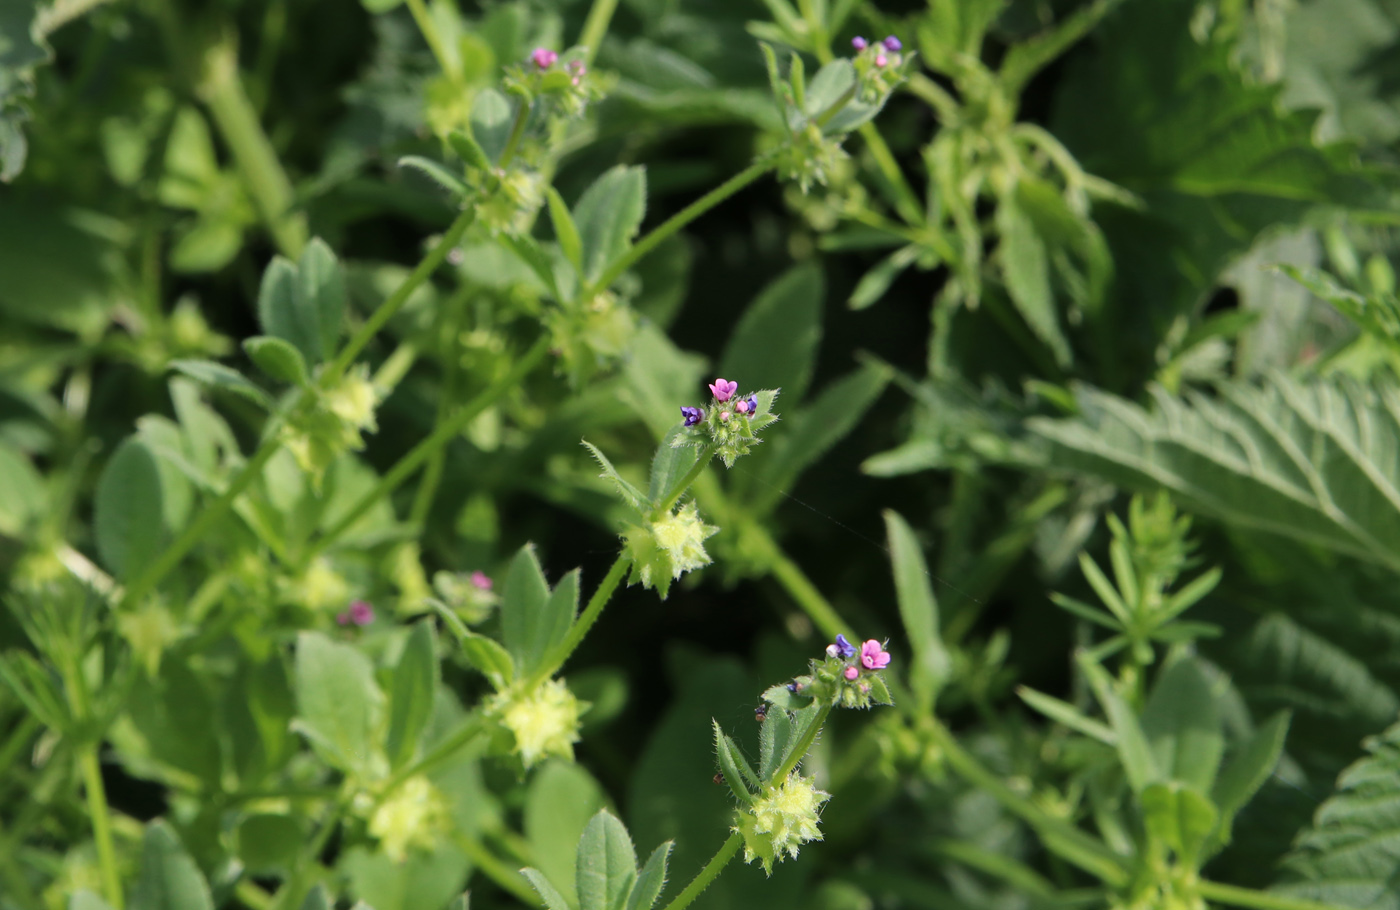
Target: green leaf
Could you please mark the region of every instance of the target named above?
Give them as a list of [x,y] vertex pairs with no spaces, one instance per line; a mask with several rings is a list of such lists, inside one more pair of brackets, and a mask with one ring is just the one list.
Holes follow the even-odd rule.
[[588,449],[603,469],[602,477],[609,479],[625,502],[640,514],[646,514],[653,506],[653,502],[620,475],[607,457],[598,449],[586,440],[581,443]]
[[1282,753],[1291,718],[1290,712],[1282,711],[1273,715],[1243,744],[1238,748],[1217,779],[1211,792],[1212,799],[1220,811],[1222,828],[1221,840],[1228,843],[1232,819],[1248,802],[1273,772]]
[[567,905],[576,907],[578,901],[574,881],[579,841],[589,822],[605,804],[605,794],[595,779],[578,764],[551,759],[535,773],[526,792],[524,811],[524,832],[536,864],[549,881],[556,883]]
[[878,302],[900,274],[917,260],[921,249],[916,245],[910,244],[899,249],[882,260],[864,274],[853,290],[847,302],[848,307],[853,310],[862,310]]
[[98,552],[106,566],[120,579],[134,578],[159,555],[167,536],[164,515],[164,493],[160,466],[154,453],[146,444],[134,438],[128,438],[117,449],[107,463],[98,481],[94,504],[94,528]]
[[318,884],[310,890],[302,904],[300,910],[333,910],[334,905],[323,884]]
[[1077,661],[1104,710],[1114,734],[1118,751],[1126,778],[1134,793],[1141,793],[1147,786],[1160,780],[1161,775],[1143,729],[1134,713],[1115,688],[1113,682],[1103,668],[1091,660],[1085,652],[1077,654]]
[[430,850],[411,850],[401,862],[380,851],[371,851],[362,846],[353,847],[343,852],[338,862],[338,874],[350,883],[350,894],[360,901],[352,910],[419,910],[444,907],[458,894],[471,866],[465,855],[453,844],[440,841]]
[[212,361],[183,359],[170,361],[170,368],[210,388],[224,389],[247,399],[265,409],[270,406],[271,400],[265,392],[241,374],[230,368]]
[[1281,882],[1270,891],[1284,896],[1319,901],[1332,906],[1392,910],[1398,905],[1395,883],[1400,875],[1400,859],[1393,847],[1400,835],[1400,819],[1392,809],[1400,799],[1400,723],[1363,742],[1367,754],[1340,774],[1335,792],[1318,808],[1310,828],[1300,834],[1291,853],[1283,860]]
[[699,455],[699,450],[693,446],[673,446],[675,439],[684,435],[684,427],[678,424],[668,432],[659,445],[653,459],[650,473],[647,500],[651,503],[660,503],[670,491],[694,465]]
[[750,786],[756,787],[760,785],[760,780],[749,767],[733,742],[722,730],[717,721],[712,721],[715,744],[715,749],[722,774],[735,796],[745,805],[754,803],[754,795],[750,790]]
[[429,604],[440,617],[458,640],[469,663],[485,676],[497,691],[505,689],[515,678],[514,663],[508,651],[493,639],[472,632],[452,610],[438,600],[430,599]]
[[599,811],[584,829],[578,848],[576,879],[580,910],[616,910],[623,907],[636,882],[636,855],[631,839],[625,826],[604,809]]
[[424,619],[413,626],[394,671],[390,699],[386,749],[391,768],[398,769],[413,759],[420,739],[431,715],[435,691],[439,682],[439,665],[436,653],[436,636],[433,622]]
[[646,180],[644,168],[618,165],[605,172],[583,194],[574,211],[574,218],[580,238],[584,278],[590,282],[598,278],[606,267],[626,252],[644,217],[646,201]]
[[1209,679],[1195,658],[1184,657],[1170,663],[1160,675],[1143,711],[1141,723],[1153,753],[1156,765],[1166,777],[1203,793],[1211,792],[1224,750],[1224,740],[1219,708]]
[[1150,835],[1176,852],[1182,863],[1191,868],[1198,868],[1202,859],[1201,850],[1215,828],[1219,814],[1207,797],[1192,789],[1169,783],[1158,783],[1147,788],[1140,795],[1145,825]]
[[258,300],[259,321],[265,333],[291,343],[301,352],[307,364],[314,366],[333,357],[338,340],[344,314],[346,291],[340,266],[333,252],[320,238],[312,238],[296,264],[282,257],[275,257],[264,272]]
[[1007,290],[1012,301],[1036,336],[1048,345],[1060,366],[1070,364],[1072,357],[1068,343],[1061,328],[1051,281],[1049,256],[1044,242],[1030,217],[1022,208],[1014,193],[1001,196],[997,207],[996,220],[1001,241],[1000,263]]
[[1116,736],[1109,727],[1085,715],[1072,705],[1023,685],[1017,687],[1016,692],[1020,698],[1033,708],[1052,720],[1110,746],[1116,745]]
[[471,114],[471,133],[491,163],[499,160],[505,148],[512,128],[513,116],[512,104],[502,93],[492,88],[484,88],[476,95]]
[[915,654],[911,670],[910,685],[922,711],[930,710],[941,687],[951,673],[951,661],[940,635],[938,606],[922,551],[913,531],[900,515],[892,510],[884,510],[883,515],[886,526],[898,604],[908,643]]
[[524,677],[534,673],[549,650],[566,636],[576,610],[578,586],[578,570],[564,577],[552,597],[532,545],[523,547],[512,562],[506,580],[501,606],[503,643],[513,660],[516,671]]
[[1154,389],[1155,410],[1149,411],[1128,400],[1086,388],[1078,390],[1080,417],[1062,421],[1031,419],[1031,429],[1052,442],[1051,461],[1056,465],[1095,474],[1127,487],[1148,490],[1164,487],[1185,507],[1239,526],[1270,531],[1400,570],[1400,485],[1390,468],[1400,457],[1400,389],[1387,381],[1366,387],[1345,378],[1302,383],[1278,374],[1257,383],[1232,382],[1221,385],[1214,396],[1191,394],[1183,400]]
[[1365,332],[1380,339],[1393,349],[1400,348],[1400,300],[1393,295],[1375,295],[1363,296],[1341,285],[1329,275],[1314,269],[1302,269],[1285,264],[1277,267],[1313,294],[1329,303]]
[[0,534],[19,538],[27,528],[43,514],[47,499],[45,486],[42,478],[23,453],[0,440]]
[[276,380],[299,386],[307,386],[309,377],[306,363],[300,351],[294,346],[283,339],[267,336],[256,336],[243,341],[243,348],[256,366],[266,375]]
[[109,904],[96,894],[87,890],[78,890],[70,896],[66,910],[112,910]]
[[786,710],[776,709],[768,710],[760,728],[760,755],[758,777],[760,781],[769,781],[786,758],[795,741],[792,721]]
[[518,257],[540,280],[544,288],[558,301],[563,302],[563,296],[555,275],[554,263],[549,256],[532,238],[522,235],[503,235],[497,240]]
[[164,820],[156,820],[147,825],[143,839],[140,870],[130,904],[131,910],[213,910],[214,904],[206,881],[170,826]]
[[469,193],[469,188],[463,180],[440,163],[431,159],[415,155],[399,157],[397,167],[413,169],[421,173],[448,192],[454,202],[459,202],[465,199]]
[[751,303],[732,330],[717,374],[739,383],[740,393],[761,388],[782,389],[786,401],[799,402],[810,383],[822,334],[822,310],[825,292],[825,281],[819,266],[809,263],[792,268],[767,285]]
[[849,59],[838,58],[821,67],[806,87],[804,113],[809,117],[816,117],[827,111],[849,90],[855,86],[856,80],[855,68]]
[[549,213],[556,238],[565,256],[579,275],[583,275],[583,247],[578,228],[564,200],[551,185],[546,191]]
[[527,867],[521,870],[521,872],[540,896],[548,910],[573,910],[571,904],[559,893],[545,876],[539,870]]
[[334,642],[321,632],[303,631],[298,635],[295,662],[294,688],[298,714],[295,724],[328,763],[343,771],[365,774],[372,768],[375,732],[383,696],[374,680],[373,667],[368,658],[352,646]]
[[492,165],[485,152],[477,141],[468,131],[454,130],[447,134],[448,144],[467,166],[483,172],[489,171]]
[[650,910],[662,892],[666,881],[668,859],[674,843],[668,840],[656,848],[638,874],[635,886],[626,904],[626,910]]
[[294,864],[305,843],[306,831],[297,818],[288,814],[253,813],[243,818],[238,825],[235,841],[238,845],[237,856],[251,874],[259,875],[286,875]]

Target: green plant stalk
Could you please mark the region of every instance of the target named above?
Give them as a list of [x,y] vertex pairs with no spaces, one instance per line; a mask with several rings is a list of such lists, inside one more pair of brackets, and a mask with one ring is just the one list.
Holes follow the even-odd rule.
[[541,667],[531,679],[529,688],[533,689],[560,669],[594,625],[631,566],[631,557],[624,551],[615,561],[587,604],[584,611],[571,627],[565,639],[548,654]]
[[761,533],[761,539],[770,542],[773,553],[769,566],[770,573],[807,614],[828,640],[834,640],[837,634],[846,634],[852,632],[852,627],[842,619],[833,607],[793,561],[784,553],[765,528],[755,521],[753,527]]
[[462,723],[455,732],[447,736],[430,751],[416,762],[401,769],[386,780],[379,791],[376,804],[382,803],[395,789],[411,778],[432,770],[470,744],[485,731],[485,726],[481,717],[471,713]]
[[[446,365],[434,425],[441,425],[449,416],[452,402],[456,400],[456,387],[460,370],[459,335],[464,307],[472,290],[468,287],[459,291],[447,302],[444,328],[447,350],[445,354]],[[445,449],[440,449],[430,458],[409,513],[409,524],[420,528],[424,525],[432,505],[445,463]]]
[[325,848],[335,830],[338,826],[347,806],[343,796],[332,807],[316,836],[308,844],[306,849],[298,856],[291,875],[278,891],[271,905],[274,910],[287,910],[300,906],[308,889],[307,879],[309,871]]
[[117,865],[112,836],[110,815],[97,752],[97,743],[82,746],[78,756],[78,760],[92,823],[99,868],[106,900],[114,910],[124,910],[124,897]]
[[258,449],[216,500],[201,510],[198,516],[162,554],[159,558],[126,587],[118,607],[119,612],[139,603],[180,561],[208,530],[228,512],[234,501],[260,474],[263,468],[280,447],[279,431],[281,422],[275,418]]
[[549,351],[549,336],[542,336],[507,373],[489,386],[405,455],[338,522],[307,549],[300,562],[303,568],[347,530],[378,500],[388,496],[404,482],[436,451],[457,437],[464,428],[484,410],[520,383]]
[[1304,899],[1290,897],[1203,880],[1198,883],[1199,892],[1202,897],[1219,903],[1256,910],[1337,910],[1336,905]]
[[922,731],[941,750],[948,765],[976,787],[982,789],[1035,830],[1046,847],[1066,860],[1113,886],[1120,886],[1127,882],[1128,874],[1119,858],[1101,843],[1064,820],[1050,815],[1028,799],[1013,791],[995,774],[959,745],[949,730],[934,718],[926,717],[921,725]]
[[3,825],[0,823],[0,884],[4,885],[19,903],[30,910],[46,910],[46,906],[33,891],[16,861],[17,853],[15,842],[6,836]]
[[498,167],[502,171],[510,165],[516,153],[526,125],[532,105],[524,99],[519,99],[519,106],[499,162]]
[[460,831],[456,831],[453,840],[479,870],[500,887],[525,905],[531,907],[543,907],[539,897],[525,878],[495,855],[476,839],[468,836]]
[[690,905],[713,881],[728,863],[738,852],[742,844],[742,836],[735,832],[724,843],[709,862],[681,893],[666,906],[665,910],[682,910]]
[[703,449],[695,464],[691,468],[680,480],[653,511],[651,518],[656,521],[666,516],[685,492],[696,480],[712,459],[716,450],[715,445],[709,445]]
[[617,5],[617,0],[594,0],[586,19],[577,43],[585,47],[585,63],[592,65],[600,45],[607,31]]
[[459,75],[457,68],[453,66],[441,37],[422,0],[405,0],[414,20],[444,74],[454,79]]
[[373,338],[441,264],[460,240],[474,219],[475,208],[467,208],[455,219],[432,249],[420,262],[405,280],[371,315],[353,335],[327,372],[327,385],[335,384]]
[[203,78],[199,87],[199,94],[205,102],[222,137],[228,146],[262,218],[281,253],[292,258],[299,256],[308,239],[308,231],[304,215],[293,210],[295,199],[291,183],[262,127],[258,116],[239,78],[237,51],[233,37],[230,33],[207,49],[203,61]]
[[682,228],[762,176],[776,165],[766,157],[756,162],[699,198],[650,232],[606,268],[599,278],[589,284],[576,299],[583,301],[591,300],[598,292],[607,288],[625,272],[659,245]]

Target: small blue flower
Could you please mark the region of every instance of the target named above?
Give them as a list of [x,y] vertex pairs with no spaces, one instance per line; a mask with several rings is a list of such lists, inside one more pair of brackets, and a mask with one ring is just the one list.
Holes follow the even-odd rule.
[[866,39],[860,36],[857,36],[852,39],[852,45],[855,50],[860,51],[864,50],[868,45]]
[[755,414],[758,406],[756,395],[750,395],[746,402],[747,406],[747,414],[751,417]]
[[898,38],[892,35],[884,39],[883,44],[888,51],[898,51],[902,49],[902,44]]
[[837,634],[835,641],[835,646],[840,657],[847,660],[856,654],[857,648],[847,640],[843,634]]
[[689,427],[699,422],[702,418],[702,413],[701,408],[682,406],[680,410],[684,419],[684,426]]

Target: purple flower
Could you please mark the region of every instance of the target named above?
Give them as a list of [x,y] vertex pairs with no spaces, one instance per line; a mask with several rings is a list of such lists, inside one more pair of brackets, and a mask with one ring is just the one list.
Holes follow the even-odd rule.
[[684,426],[689,427],[699,422],[702,418],[702,412],[700,408],[696,407],[681,406],[680,410],[684,419]]
[[890,655],[883,648],[880,642],[873,640],[867,640],[861,647],[861,662],[866,669],[876,670],[885,668],[890,662]]
[[902,44],[898,38],[892,35],[885,38],[883,42],[884,47],[891,52],[902,50]]
[[714,383],[708,385],[713,394],[715,399],[720,402],[726,402],[733,396],[737,389],[737,382],[733,381],[729,381],[722,378],[717,378]]
[[838,634],[835,639],[835,647],[839,656],[845,660],[856,655],[857,649],[843,634]]
[[545,48],[537,48],[531,55],[531,59],[539,69],[547,69],[553,65],[558,59],[558,55],[555,51]]
[[336,616],[337,623],[343,626],[351,624],[362,627],[374,622],[374,611],[372,605],[362,600],[356,600],[350,604],[348,610],[340,613]]
[[492,589],[493,585],[492,579],[482,571],[476,570],[470,575],[470,583],[479,590],[488,591]]
[[756,397],[756,395],[750,395],[746,402],[747,406],[747,413],[751,418],[756,412],[758,404]]
[[855,50],[862,51],[868,46],[867,40],[861,36],[857,36],[852,39],[852,45]]

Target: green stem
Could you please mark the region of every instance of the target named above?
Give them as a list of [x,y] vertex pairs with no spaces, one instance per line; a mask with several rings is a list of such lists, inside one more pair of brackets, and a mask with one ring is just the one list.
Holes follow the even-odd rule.
[[770,784],[780,784],[785,781],[810,749],[833,708],[833,704],[828,702],[823,704],[816,719],[811,723],[803,737],[795,746],[788,757],[769,781]]
[[161,556],[127,587],[122,597],[118,612],[137,604],[145,596],[169,573],[208,530],[228,512],[234,501],[261,473],[262,469],[279,449],[278,420],[274,422],[252,458],[215,501],[202,509],[195,521],[188,525],[177,539],[162,552]]
[[[434,426],[440,425],[449,417],[452,405],[457,398],[456,389],[461,359],[459,355],[459,335],[463,309],[471,292],[470,288],[463,288],[447,302],[443,331],[447,349],[443,356],[446,362]],[[422,528],[431,509],[445,463],[445,449],[439,449],[430,459],[416,493],[409,515],[409,525]]]
[[304,215],[293,211],[295,199],[291,183],[262,127],[257,113],[248,97],[239,75],[236,42],[230,33],[207,49],[203,62],[203,76],[199,93],[207,105],[220,134],[228,146],[257,208],[280,252],[291,258],[297,258],[306,244],[308,231]]
[[449,56],[435,24],[432,20],[422,0],[405,0],[409,10],[425,40],[443,72],[450,77],[457,77],[457,68]]
[[517,151],[518,145],[523,135],[532,105],[524,99],[516,99],[519,106],[509,135],[498,165],[499,169],[503,171],[510,165]]
[[592,282],[577,299],[585,301],[591,300],[598,292],[607,288],[625,272],[659,245],[686,225],[756,180],[775,166],[773,161],[763,158],[732,177],[686,207],[649,233],[611,264],[596,281]]
[[78,758],[92,824],[100,872],[106,899],[114,910],[124,910],[124,898],[117,865],[112,836],[110,816],[97,753],[98,746],[94,744],[82,747]]
[[710,861],[682,892],[666,906],[665,910],[681,910],[691,904],[719,874],[728,863],[738,852],[742,844],[742,836],[736,832],[728,838]]
[[1199,892],[1201,896],[1215,902],[1258,910],[1337,910],[1336,905],[1305,899],[1291,897],[1202,880],[1199,884]]
[[341,520],[308,548],[300,562],[304,568],[350,527],[379,500],[389,495],[413,474],[433,453],[457,437],[464,428],[483,411],[520,383],[548,352],[549,336],[543,336],[534,345],[508,372],[493,383],[411,450],[392,467],[370,491],[342,516]]
[[454,733],[448,735],[429,752],[416,762],[401,769],[390,777],[379,791],[378,802],[382,802],[398,787],[410,778],[429,772],[453,756],[483,733],[485,727],[481,717],[474,714],[468,716]]
[[310,869],[314,866],[339,824],[346,807],[346,801],[342,798],[333,805],[316,836],[297,858],[291,874],[287,880],[278,891],[272,905],[273,910],[289,910],[294,907],[300,907],[307,890],[307,880]]
[[462,212],[408,277],[374,312],[354,334],[328,370],[328,384],[335,384],[373,338],[441,264],[460,240],[474,219],[475,208],[468,208]]
[[1108,884],[1116,886],[1124,884],[1128,877],[1120,858],[1101,843],[1066,821],[1048,814],[1030,800],[1012,790],[995,774],[959,745],[951,733],[938,721],[929,716],[921,726],[928,737],[941,750],[948,765],[975,786],[985,791],[1010,811],[1020,817],[1035,830],[1047,848]]
[[578,41],[585,49],[585,62],[590,66],[595,58],[601,42],[607,31],[612,17],[617,5],[617,0],[594,0],[587,17]]
[[567,636],[547,657],[531,681],[531,688],[556,673],[573,653],[596,622],[630,567],[632,559],[625,551],[616,560],[590,599],[584,611],[570,629]]
[[769,570],[772,575],[807,614],[827,638],[833,641],[837,634],[848,634],[853,628],[847,624],[802,571],[777,545],[762,526],[755,521],[753,525],[772,546],[773,554],[769,563]]
[[715,450],[715,446],[711,445],[704,448],[695,463],[666,496],[664,500],[655,508],[652,514],[652,520],[656,521],[666,516],[685,492],[697,479],[713,457]]
[[476,839],[457,830],[454,838],[455,842],[479,870],[501,888],[529,907],[542,907],[541,899],[522,874],[511,868]]

